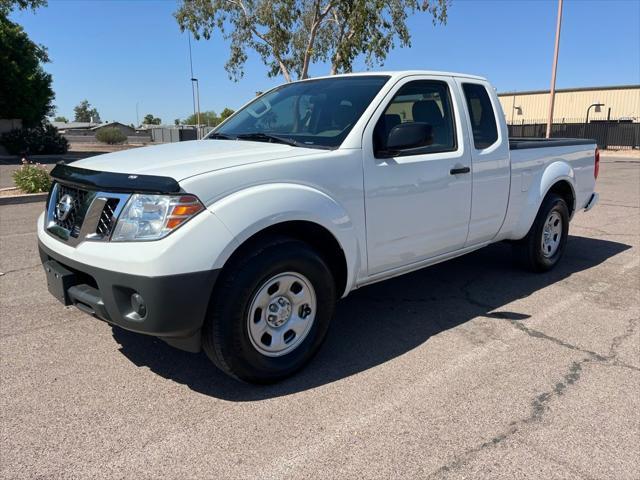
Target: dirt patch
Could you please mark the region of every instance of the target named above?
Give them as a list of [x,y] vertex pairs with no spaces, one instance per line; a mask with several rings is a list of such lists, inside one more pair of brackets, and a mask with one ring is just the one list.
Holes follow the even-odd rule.
[[136,144],[114,145],[101,144],[81,143],[71,143],[69,147],[69,152],[84,152],[107,153],[121,151],[130,149],[135,148],[139,148],[145,146],[144,144]]

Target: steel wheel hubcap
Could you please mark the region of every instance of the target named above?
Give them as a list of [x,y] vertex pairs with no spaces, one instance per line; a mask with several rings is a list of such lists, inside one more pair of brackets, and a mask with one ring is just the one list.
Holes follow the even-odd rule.
[[315,291],[310,281],[302,274],[295,272],[286,272],[272,277],[263,283],[258,289],[251,302],[247,317],[247,324],[250,341],[256,350],[264,355],[273,357],[287,354],[294,350],[302,343],[309,332],[314,322],[317,304]]
[[563,226],[561,217],[557,212],[552,211],[545,222],[542,235],[542,253],[546,258],[553,256],[558,250],[562,236],[562,230]]

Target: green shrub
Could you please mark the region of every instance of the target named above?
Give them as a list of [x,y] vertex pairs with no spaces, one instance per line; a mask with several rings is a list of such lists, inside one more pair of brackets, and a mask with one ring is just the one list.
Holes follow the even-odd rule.
[[21,167],[13,173],[14,184],[21,190],[26,193],[35,193],[46,192],[49,190],[51,183],[50,177],[46,169],[41,164],[30,162],[24,159],[23,158]]
[[24,153],[32,155],[41,154],[62,154],[67,152],[69,145],[67,140],[61,135],[55,127],[49,124],[45,124],[34,128],[19,129],[15,129],[5,133],[0,136],[0,143],[5,147],[9,154],[15,155],[19,155]]
[[96,139],[102,143],[106,143],[111,145],[124,143],[127,139],[126,135],[116,128],[112,127],[107,127],[99,130],[96,134]]

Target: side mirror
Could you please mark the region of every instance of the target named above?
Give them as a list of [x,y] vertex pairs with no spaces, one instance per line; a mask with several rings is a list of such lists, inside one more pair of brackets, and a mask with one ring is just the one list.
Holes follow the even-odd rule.
[[431,125],[423,122],[411,122],[407,123],[402,123],[395,126],[389,132],[386,144],[379,153],[383,156],[389,156],[396,155],[401,152],[430,145],[433,141]]

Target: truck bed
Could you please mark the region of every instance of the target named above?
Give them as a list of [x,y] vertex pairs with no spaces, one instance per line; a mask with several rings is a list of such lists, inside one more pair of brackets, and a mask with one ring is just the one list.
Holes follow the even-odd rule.
[[511,137],[509,140],[509,149],[512,150],[552,147],[570,146],[583,145],[595,145],[597,140],[589,139],[567,138],[549,138],[551,139],[544,138],[522,137]]

